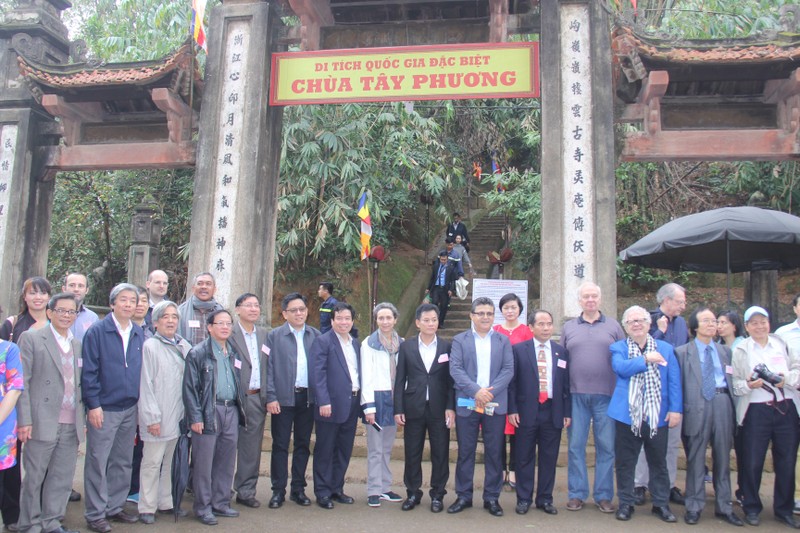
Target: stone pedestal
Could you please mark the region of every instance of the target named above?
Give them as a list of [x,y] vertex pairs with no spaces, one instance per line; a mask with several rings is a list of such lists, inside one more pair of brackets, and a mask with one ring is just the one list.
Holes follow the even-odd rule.
[[158,268],[159,264],[159,252],[162,224],[157,205],[152,197],[146,199],[144,203],[135,207],[131,225],[131,245],[129,249],[128,264],[128,282],[140,286],[145,286],[147,278],[150,272]]
[[215,275],[217,286],[216,299],[226,307],[231,308],[236,297],[245,292],[254,292],[265,304],[266,322],[270,321],[277,215],[277,190],[280,154],[282,108],[268,106],[270,59],[273,51],[272,38],[281,22],[269,3],[240,1],[216,6],[210,16],[208,51],[195,183],[188,278],[204,270]]
[[17,66],[17,58],[20,53],[44,63],[59,63],[67,61],[69,48],[66,29],[60,21],[60,12],[71,4],[58,0],[28,0],[18,2],[16,7],[0,16],[0,279],[4,288],[0,293],[0,305],[4,316],[18,312],[18,295],[24,281],[27,277],[46,274],[54,182],[40,172],[42,165],[42,146],[57,139],[55,122],[41,110],[34,100],[27,86],[22,83]]
[[597,283],[603,291],[602,312],[616,317],[616,260],[614,150],[610,41],[607,14],[599,2],[584,0],[554,0],[540,4],[542,24],[541,63],[542,111],[542,246],[541,297],[542,307],[553,314],[557,326],[580,313],[577,292],[579,285],[586,281]]
[[771,271],[757,271],[744,273],[744,309],[754,305],[760,306],[766,309],[770,314],[770,320],[773,332],[783,322],[779,316],[778,297],[778,271],[773,270]]

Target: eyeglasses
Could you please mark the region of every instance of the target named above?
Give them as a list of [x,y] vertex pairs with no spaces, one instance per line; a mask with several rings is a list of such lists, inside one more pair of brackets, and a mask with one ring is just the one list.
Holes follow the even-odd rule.
[[244,304],[240,304],[239,307],[248,308],[259,308],[262,306],[258,303],[246,303]]
[[307,307],[298,307],[294,308],[286,309],[285,312],[292,314],[300,314],[305,312],[308,310]]
[[626,324],[631,325],[643,325],[649,322],[645,319],[632,319],[626,321]]
[[717,324],[718,322],[717,320],[713,319],[703,319],[698,321],[700,325],[701,324]]
[[492,317],[494,316],[494,312],[473,312],[472,314],[480,318],[487,318]]
[[76,316],[79,312],[75,310],[71,310],[60,308],[56,308],[51,311],[61,316]]
[[232,322],[215,322],[211,324],[214,325],[222,327],[230,327],[232,326]]

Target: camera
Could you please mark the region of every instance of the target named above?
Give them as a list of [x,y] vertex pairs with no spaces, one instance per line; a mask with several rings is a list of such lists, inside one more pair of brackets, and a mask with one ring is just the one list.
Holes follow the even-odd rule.
[[760,363],[754,367],[753,372],[750,378],[752,380],[762,379],[769,384],[776,385],[782,381],[783,381],[783,377],[773,372],[764,364]]

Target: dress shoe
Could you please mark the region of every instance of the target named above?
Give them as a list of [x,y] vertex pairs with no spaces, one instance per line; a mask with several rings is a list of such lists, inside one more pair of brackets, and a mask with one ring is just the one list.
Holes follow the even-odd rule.
[[671,523],[676,522],[676,518],[669,508],[668,506],[658,507],[660,506],[652,506],[651,512],[665,522]]
[[484,502],[484,509],[488,510],[491,515],[499,517],[503,515],[503,510],[500,505],[498,500],[490,500]]
[[515,512],[518,514],[522,515],[527,514],[531,505],[531,502],[525,501],[518,501],[515,508]]
[[331,499],[335,502],[342,504],[353,504],[355,500],[350,496],[343,493],[338,493],[336,494],[332,494]]
[[246,498],[242,498],[237,495],[235,501],[240,504],[250,508],[259,508],[261,504],[259,500],[255,499],[254,497]]
[[402,511],[408,511],[412,510],[420,503],[417,499],[413,497],[408,497],[403,503],[401,507]]
[[791,514],[786,516],[775,516],[775,520],[792,528],[800,529],[800,521],[797,521]]
[[312,502],[302,490],[298,492],[292,492],[290,496],[290,500],[302,506],[310,506]]
[[88,529],[97,533],[108,533],[112,531],[112,527],[108,521],[104,517],[94,521],[87,521]]
[[572,498],[568,500],[566,506],[567,510],[572,511],[578,511],[582,509],[584,504],[583,501],[577,498]]
[[131,524],[135,523],[139,521],[138,515],[133,515],[128,513],[124,511],[121,511],[112,515],[107,515],[106,518],[110,521],[112,521],[124,523]]
[[81,493],[78,492],[73,489],[72,488],[69,498],[68,502],[76,502],[81,500]]
[[17,522],[5,525],[5,529],[11,533],[15,533],[19,532],[19,526]]
[[155,523],[155,517],[154,513],[140,513],[139,518],[140,522],[144,524],[150,525]]
[[283,504],[285,500],[285,496],[283,492],[279,491],[274,491],[273,494],[268,503],[268,508],[275,509],[280,508]]
[[672,487],[669,494],[669,502],[678,505],[685,505],[685,499],[679,488],[675,487]]
[[684,522],[689,525],[696,525],[700,518],[700,513],[696,511],[687,511],[684,517]]
[[554,515],[558,514],[558,512],[555,506],[551,503],[545,503],[541,505],[537,505],[537,508],[550,515]]
[[[159,509],[157,512],[160,514],[167,515],[175,515],[174,509]],[[182,518],[188,516],[188,512],[180,508],[178,510],[177,516]]]
[[635,510],[634,506],[627,504],[620,504],[615,516],[617,520],[626,521],[630,520]]
[[214,526],[218,524],[218,519],[210,512],[203,515],[198,515],[196,519],[205,525],[210,526]]
[[455,502],[448,507],[447,513],[452,514],[458,513],[462,511],[467,508],[471,508],[473,506],[472,502],[465,499],[458,497]]
[[725,521],[732,525],[737,526],[743,526],[744,524],[742,520],[735,514],[732,512],[728,514],[720,513],[715,513],[716,517]]
[[318,498],[317,501],[318,506],[324,509],[332,509],[334,508],[334,504],[330,497],[321,497],[323,498]]
[[760,519],[758,514],[756,513],[747,513],[745,516],[744,520],[748,525],[753,526],[758,526],[760,523]]
[[218,517],[233,518],[237,517],[241,514],[236,510],[230,507],[227,507],[223,509],[218,509],[212,508],[212,514]]
[[602,500],[596,503],[596,507],[603,513],[607,513],[608,514],[613,513],[617,510],[610,500]]
[[634,487],[634,502],[636,506],[643,506],[646,502],[646,488],[642,486],[643,487]]
[[431,511],[435,513],[439,513],[444,509],[443,502],[441,499],[437,498],[432,498],[431,501]]

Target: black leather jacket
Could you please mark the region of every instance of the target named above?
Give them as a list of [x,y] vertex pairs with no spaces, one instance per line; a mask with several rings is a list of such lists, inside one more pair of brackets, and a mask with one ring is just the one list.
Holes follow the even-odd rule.
[[[213,353],[212,341],[210,337],[201,343],[193,347],[187,355],[183,380],[183,400],[185,408],[185,417],[188,425],[201,422],[204,424],[203,434],[217,434],[215,413],[217,377],[216,360]],[[228,354],[234,374],[238,400],[237,405],[239,413],[239,425],[246,427],[246,418],[244,410],[245,400],[245,393],[241,385],[240,370],[235,363],[241,357],[228,342]]]

